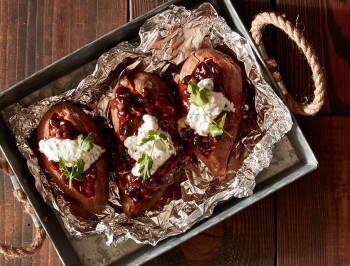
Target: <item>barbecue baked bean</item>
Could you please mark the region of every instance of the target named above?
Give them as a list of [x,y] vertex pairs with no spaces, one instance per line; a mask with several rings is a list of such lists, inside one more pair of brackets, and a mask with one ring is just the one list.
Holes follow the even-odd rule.
[[50,119],[49,124],[49,131],[50,137],[55,137],[59,139],[76,139],[78,134],[73,125],[62,117],[60,117],[56,115]]

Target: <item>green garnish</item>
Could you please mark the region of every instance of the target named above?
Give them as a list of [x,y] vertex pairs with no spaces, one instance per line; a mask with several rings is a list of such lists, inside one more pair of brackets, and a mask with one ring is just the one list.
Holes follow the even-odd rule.
[[166,135],[166,134],[162,132],[162,134],[161,132],[158,136],[161,141],[165,144],[166,148],[168,151],[172,151],[174,149],[172,145],[171,146],[170,141],[168,135]]
[[208,96],[210,95],[210,91],[209,90],[205,88],[201,90],[200,87],[191,80],[192,81],[189,81],[187,90],[190,92],[190,102],[198,107],[202,107],[204,105],[209,102]]
[[224,133],[224,129],[223,129],[224,127],[227,114],[226,112],[222,117],[221,120],[219,124],[215,123],[211,125],[210,126],[210,134],[214,137],[222,135]]
[[167,134],[163,132],[159,132],[158,130],[151,130],[147,133],[149,134],[141,140],[141,145],[143,145],[148,142],[151,141],[155,141],[158,139],[162,141],[166,147],[167,150],[171,151],[174,149],[170,143],[170,142],[169,138]]
[[157,130],[150,130],[149,132],[148,130],[148,135],[141,140],[141,146],[150,141],[153,141],[152,149],[150,155],[143,153],[139,160],[136,162],[140,164],[140,172],[143,176],[143,180],[146,180],[150,178],[151,174],[151,169],[153,165],[153,162],[152,157],[155,145],[155,141],[158,140],[162,141],[166,147],[167,151],[171,151],[175,148],[170,144],[169,136],[165,133],[164,132],[160,132]]
[[150,156],[145,153],[143,153],[141,157],[138,159],[137,163],[141,164],[140,165],[140,173],[142,174],[143,178],[143,180],[147,180],[151,175],[151,169],[153,165],[153,161],[151,156]]
[[[64,158],[59,158],[59,165],[62,170],[62,175],[69,179],[69,189],[72,189],[72,180],[83,181],[83,176],[85,163],[83,159],[77,159],[74,163],[72,167],[67,167],[66,162],[62,159]],[[78,145],[80,150],[85,152],[89,152],[93,147],[94,139],[94,135],[93,133],[89,133],[87,137],[84,139],[82,134],[79,135],[77,139]]]
[[89,133],[87,137],[84,139],[82,134],[79,135],[77,139],[79,147],[79,149],[83,151],[88,152],[93,148],[94,139],[94,135],[93,133]]
[[224,133],[230,137],[231,138],[233,138],[233,136],[223,129],[225,124],[227,113],[223,115],[219,124],[213,119],[211,115],[206,112],[203,107],[203,106],[209,102],[209,98],[210,92],[207,88],[200,89],[200,87],[191,80],[190,80],[188,84],[187,90],[190,92],[190,102],[196,106],[201,108],[206,116],[210,119],[212,123],[209,128],[211,136],[214,137],[222,135]]
[[148,130],[148,135],[141,140],[141,146],[150,141],[155,141],[157,137],[158,133],[158,131],[156,130],[150,130],[149,132]]
[[72,180],[82,181],[83,180],[83,176],[82,175],[84,171],[84,167],[85,163],[83,159],[80,159],[76,160],[73,166],[69,168],[66,166],[66,162],[61,158],[59,160],[59,165],[62,170],[63,170],[62,174],[68,179],[69,179],[69,189],[72,189]]

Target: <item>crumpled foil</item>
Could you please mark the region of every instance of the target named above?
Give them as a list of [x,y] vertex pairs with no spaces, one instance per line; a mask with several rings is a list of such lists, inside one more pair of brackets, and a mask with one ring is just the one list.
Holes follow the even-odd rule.
[[[99,58],[94,72],[80,82],[77,87],[66,92],[37,102],[25,108],[18,105],[12,107],[11,113],[14,114],[9,120],[19,148],[36,180],[36,187],[46,202],[60,213],[65,227],[72,235],[80,236],[96,233],[105,233],[107,237],[107,244],[115,244],[130,238],[139,243],[157,244],[162,239],[184,232],[202,219],[211,215],[215,206],[219,203],[232,197],[244,197],[252,195],[255,184],[255,177],[263,168],[268,167],[271,159],[273,146],[292,126],[291,115],[286,107],[263,78],[256,60],[247,41],[229,28],[224,19],[220,17],[211,5],[206,3],[192,10],[177,6],[172,6],[167,10],[149,19],[140,29],[140,44],[132,44],[124,41],[104,54]],[[103,212],[88,220],[75,216],[69,207],[69,203],[57,186],[49,183],[40,167],[28,140],[32,131],[36,128],[43,114],[54,104],[63,100],[68,100],[85,106],[87,113],[94,117],[104,117],[106,127],[112,128],[109,103],[114,82],[126,71],[136,69],[157,73],[161,76],[180,65],[192,52],[205,47],[223,47],[243,63],[247,76],[255,89],[255,101],[258,129],[243,138],[236,145],[243,145],[247,153],[240,169],[230,171],[230,162],[228,166],[228,176],[232,177],[219,182],[207,172],[206,168],[201,162],[196,171],[186,170],[187,178],[181,184],[181,197],[166,204],[163,208],[145,212],[142,216],[133,219],[129,218],[122,212],[118,189],[114,181],[110,181],[110,194],[108,204]],[[179,78],[175,70],[173,75],[175,80]]]

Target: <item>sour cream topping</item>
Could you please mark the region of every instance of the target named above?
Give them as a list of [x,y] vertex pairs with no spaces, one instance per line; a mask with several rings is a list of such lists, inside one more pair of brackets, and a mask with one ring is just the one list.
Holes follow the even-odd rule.
[[221,92],[217,92],[213,91],[214,87],[214,80],[207,78],[202,80],[197,84],[201,90],[205,88],[210,91],[210,95],[208,97],[209,102],[201,107],[199,107],[193,104],[190,105],[190,108],[186,118],[186,124],[192,128],[198,134],[202,136],[207,136],[210,132],[210,126],[212,122],[210,118],[215,119],[224,111],[234,112],[235,110],[234,104],[227,99]]
[[65,162],[67,167],[72,167],[78,159],[83,159],[84,163],[84,171],[86,171],[101,155],[105,150],[101,147],[99,145],[93,144],[93,148],[88,152],[82,151],[79,147],[77,140],[65,139],[52,138],[48,139],[39,141],[39,151],[45,154],[49,161],[59,162],[61,157]]
[[162,131],[159,127],[157,118],[146,114],[142,117],[144,122],[138,130],[137,135],[128,137],[124,142],[124,146],[128,149],[128,153],[136,162],[136,163],[131,172],[135,176],[142,176],[140,172],[140,164],[137,162],[142,156],[145,153],[152,158],[153,164],[151,170],[151,175],[155,173],[158,168],[172,156],[170,155],[176,154],[175,148],[169,151],[164,143],[158,138],[155,139],[142,144],[142,140],[149,135],[150,130],[156,130],[160,133],[163,133],[167,135],[170,145],[174,148],[170,135],[166,132]]

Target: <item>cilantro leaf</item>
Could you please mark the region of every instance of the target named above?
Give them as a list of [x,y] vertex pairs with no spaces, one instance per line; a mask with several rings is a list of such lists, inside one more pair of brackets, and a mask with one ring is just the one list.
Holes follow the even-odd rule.
[[72,189],[72,180],[83,181],[83,175],[85,163],[83,159],[78,159],[71,168],[67,167],[66,162],[62,159],[64,158],[59,158],[59,165],[62,171],[62,175],[69,179],[69,189]]
[[188,82],[188,86],[187,90],[192,94],[197,94],[199,92],[200,88],[198,85],[191,80]]
[[157,130],[150,130],[149,132],[148,130],[148,135],[141,140],[141,145],[143,145],[148,142],[151,141],[155,141],[156,139],[157,134],[158,134]]
[[146,143],[150,141],[153,141],[152,149],[150,155],[143,153],[141,157],[137,160],[137,162],[140,166],[140,173],[142,176],[144,181],[150,178],[151,174],[151,169],[153,165],[153,161],[152,156],[155,145],[156,140],[158,139],[164,143],[166,147],[167,150],[171,151],[174,149],[170,142],[168,135],[166,133],[157,131],[159,130],[148,130],[148,135],[142,139],[140,145],[144,145]]
[[67,178],[69,178],[70,174],[70,172],[67,166],[66,165],[65,161],[61,158],[59,158],[59,165],[62,171],[62,175],[63,175]]
[[143,153],[143,154],[137,162],[138,163],[140,164],[140,172],[143,177],[143,180],[146,180],[150,178],[151,174],[151,169],[153,165],[153,161],[151,157],[145,153]]
[[78,181],[82,181],[83,179],[82,172],[83,174],[84,170],[85,163],[83,159],[78,159],[73,166],[71,171],[72,173],[72,178]]
[[222,130],[224,127],[227,115],[227,113],[225,113],[222,117],[220,122],[219,125],[219,126]]
[[220,127],[215,124],[211,124],[209,129],[210,131],[211,136],[214,137],[222,135],[224,132]]
[[[62,171],[62,175],[69,179],[69,188],[72,189],[72,180],[83,181],[84,177],[83,176],[85,163],[83,159],[77,159],[74,163],[72,167],[67,167],[66,162],[62,159],[64,158],[59,158],[59,165]],[[89,152],[93,147],[94,139],[94,135],[91,131],[85,139],[82,134],[79,135],[77,139],[79,149],[82,151]]]
[[189,81],[187,90],[190,92],[190,102],[195,105],[199,107],[201,107],[207,103],[209,102],[209,98],[210,92],[207,88],[200,89],[200,87],[192,81]]
[[209,102],[209,98],[208,98],[210,94],[210,91],[208,89],[204,88],[203,89],[199,91],[199,96],[201,105],[204,105]]
[[229,137],[233,138],[232,137],[229,133],[224,130],[225,123],[227,115],[227,113],[225,113],[222,117],[220,122],[219,124],[213,120],[213,124],[211,124],[209,130],[210,130],[210,134],[214,137],[222,135],[224,133],[226,133]]
[[88,152],[93,148],[94,139],[94,135],[91,131],[85,139],[84,139],[82,134],[79,135],[77,139],[79,147],[79,149],[83,151]]
[[174,149],[173,147],[170,143],[170,141],[168,135],[164,133],[161,133],[158,135],[160,140],[165,144],[166,148],[168,151],[172,151]]
[[167,150],[171,151],[174,149],[170,142],[169,138],[167,134],[163,132],[159,132],[158,130],[150,130],[149,132],[148,130],[148,135],[141,140],[141,144],[139,145],[143,145],[146,143],[150,141],[155,141],[158,139],[162,141],[165,145]]

